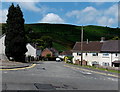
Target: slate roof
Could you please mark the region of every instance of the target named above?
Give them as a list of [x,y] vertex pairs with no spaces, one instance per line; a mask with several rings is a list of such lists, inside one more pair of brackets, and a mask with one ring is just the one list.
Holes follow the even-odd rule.
[[[86,43],[88,42],[83,42],[83,52],[100,52],[101,50],[101,48],[103,43],[99,41],[89,41],[91,42]],[[76,42],[76,44],[74,46],[72,51],[74,52],[75,51],[81,51],[81,42]]]
[[110,41],[106,41],[103,45],[101,49],[101,52],[114,52],[112,53],[116,52],[120,53],[120,40],[108,40]]
[[28,43],[36,49],[39,50],[41,50],[41,48],[37,46],[37,45],[33,43]]
[[58,51],[54,48],[50,48],[48,49],[54,53],[58,53]]
[[[111,53],[120,53],[120,40],[110,40],[102,42],[98,41],[92,41],[88,42],[88,45],[87,42],[83,42],[83,52],[104,52],[108,53],[106,52]],[[81,42],[76,42],[76,44],[74,46],[72,51],[74,52],[79,51],[81,51]]]
[[42,51],[47,50],[48,50],[52,52],[53,53],[58,53],[58,51],[54,48],[46,48]]

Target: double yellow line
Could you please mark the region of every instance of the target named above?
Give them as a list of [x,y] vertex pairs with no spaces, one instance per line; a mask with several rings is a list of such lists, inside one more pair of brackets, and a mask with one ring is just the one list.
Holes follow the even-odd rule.
[[32,68],[36,66],[36,64],[32,64],[32,65],[27,67],[19,68],[7,69],[0,69],[1,70],[19,70]]
[[80,68],[67,65],[65,65],[63,66],[71,68],[81,70],[89,72],[95,73],[108,76],[120,78],[120,76],[118,75],[109,74],[100,72],[89,70]]

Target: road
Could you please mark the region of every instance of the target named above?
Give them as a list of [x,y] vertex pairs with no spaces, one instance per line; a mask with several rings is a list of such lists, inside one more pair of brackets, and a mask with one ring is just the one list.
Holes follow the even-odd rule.
[[[76,68],[66,67],[66,64],[62,62],[48,61],[47,62],[43,62],[37,63],[37,65],[33,68],[20,70],[6,71],[2,71],[2,89],[5,90],[118,90],[118,78],[110,76],[108,76],[92,72],[88,72],[83,70],[77,69]],[[68,64],[67,66],[69,66]]]

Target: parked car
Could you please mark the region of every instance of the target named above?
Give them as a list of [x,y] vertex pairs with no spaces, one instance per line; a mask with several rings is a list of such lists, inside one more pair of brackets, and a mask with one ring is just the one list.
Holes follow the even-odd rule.
[[61,62],[61,59],[60,58],[56,58],[56,62]]

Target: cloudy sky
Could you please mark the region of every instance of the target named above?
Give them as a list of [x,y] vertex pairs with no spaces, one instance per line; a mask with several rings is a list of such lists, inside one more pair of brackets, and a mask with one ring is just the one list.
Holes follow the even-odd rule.
[[[116,2],[14,2],[14,5],[19,4],[23,13],[25,21],[25,23],[29,23],[27,24],[34,23],[61,23],[65,24],[82,25],[98,25],[102,26],[117,27],[118,25],[118,3]],[[0,16],[0,22],[6,22],[7,17],[6,17],[8,10],[8,9],[11,4],[11,2],[2,2],[0,5],[0,7],[2,3],[2,7],[0,10],[0,14],[3,14],[1,15]]]

